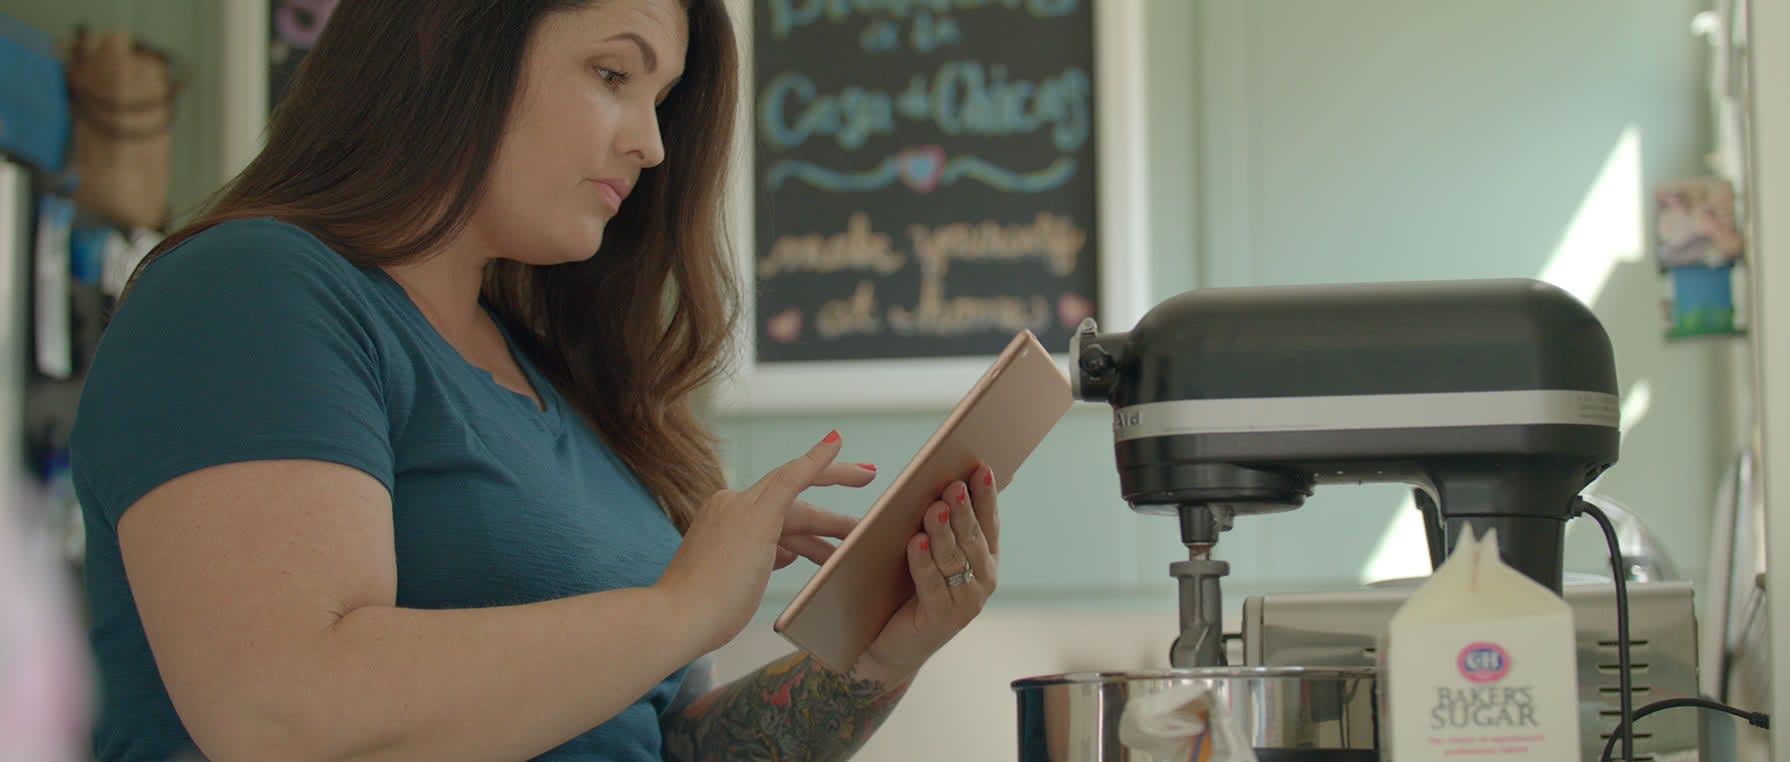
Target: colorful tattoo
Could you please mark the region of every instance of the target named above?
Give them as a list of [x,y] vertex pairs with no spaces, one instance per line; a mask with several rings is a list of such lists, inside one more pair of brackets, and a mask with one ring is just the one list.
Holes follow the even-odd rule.
[[907,684],[890,685],[840,674],[798,652],[772,663],[751,674],[702,696],[666,725],[664,759],[679,762],[725,762],[746,761],[833,762],[851,757],[886,719],[905,692]]

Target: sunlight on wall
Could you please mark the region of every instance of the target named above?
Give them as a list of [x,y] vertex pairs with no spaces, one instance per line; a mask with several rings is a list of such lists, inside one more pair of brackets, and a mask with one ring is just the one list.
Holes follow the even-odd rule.
[[[1592,186],[1572,218],[1550,258],[1537,278],[1562,288],[1586,304],[1595,306],[1606,283],[1619,264],[1639,261],[1644,255],[1645,217],[1643,201],[1641,137],[1637,126],[1631,124],[1622,131]],[[1360,575],[1362,583],[1429,574],[1430,565],[1421,519],[1410,496],[1404,498]],[[1651,404],[1651,385],[1645,379],[1628,388],[1621,405],[1621,431],[1623,436],[1645,415]]]
[[1637,126],[1631,125],[1625,128],[1548,262],[1538,277],[1567,291],[1586,304],[1595,306],[1605,284],[1620,262],[1637,262],[1645,255],[1641,140]]

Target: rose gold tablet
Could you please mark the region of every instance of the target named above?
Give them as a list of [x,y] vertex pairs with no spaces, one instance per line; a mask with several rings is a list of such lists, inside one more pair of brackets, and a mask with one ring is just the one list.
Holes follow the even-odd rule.
[[906,544],[923,527],[924,513],[952,481],[970,478],[978,463],[986,463],[994,470],[997,491],[1006,487],[1024,461],[1073,404],[1070,383],[1063,370],[1029,330],[1019,333],[956,407],[777,619],[773,629],[826,665],[842,672],[850,669],[897,610],[915,594],[906,558]]

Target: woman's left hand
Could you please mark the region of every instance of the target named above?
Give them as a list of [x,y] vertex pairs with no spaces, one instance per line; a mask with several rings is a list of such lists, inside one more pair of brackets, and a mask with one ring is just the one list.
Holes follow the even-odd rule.
[[882,676],[911,677],[927,659],[974,619],[996,588],[999,530],[993,472],[986,465],[978,467],[967,480],[950,483],[926,514],[921,532],[908,541],[907,558],[916,593],[893,617],[869,647],[859,665],[859,671],[878,673]]

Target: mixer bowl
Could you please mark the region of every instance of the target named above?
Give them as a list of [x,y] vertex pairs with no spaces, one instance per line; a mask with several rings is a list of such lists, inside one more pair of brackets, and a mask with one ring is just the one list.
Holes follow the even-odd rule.
[[1373,669],[1313,669],[1293,667],[1218,667],[1136,672],[1086,672],[1024,678],[1011,683],[1018,702],[1019,762],[1187,762],[1159,758],[1126,747],[1120,741],[1120,722],[1129,699],[1190,686],[1206,686],[1229,710],[1238,731],[1252,742],[1258,762],[1377,762],[1376,685]]

